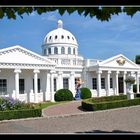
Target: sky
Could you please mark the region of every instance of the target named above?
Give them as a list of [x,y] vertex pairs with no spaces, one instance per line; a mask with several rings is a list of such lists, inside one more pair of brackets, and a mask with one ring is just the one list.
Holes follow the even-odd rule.
[[78,50],[80,55],[81,55],[86,59],[102,59],[100,60],[106,59],[115,55],[122,54],[131,60],[134,60],[135,56],[140,54],[140,13],[138,12],[132,17],[128,16],[124,13],[117,15],[113,15],[109,21],[100,21],[95,18],[97,17],[90,18],[89,16],[85,17],[84,15],[79,16],[77,12],[75,12],[69,15],[66,11],[62,17],[57,11],[53,11],[55,12],[50,12],[40,15],[34,12],[29,15],[25,14],[23,15],[23,19],[18,15],[16,20],[11,19],[7,19],[7,17],[0,19],[0,49],[10,47],[15,45],[19,45],[36,53],[41,54],[42,52],[41,46],[43,43],[44,38],[48,32],[57,28],[57,22],[60,18],[63,22],[63,28],[69,31],[74,35],[77,40],[79,46]]

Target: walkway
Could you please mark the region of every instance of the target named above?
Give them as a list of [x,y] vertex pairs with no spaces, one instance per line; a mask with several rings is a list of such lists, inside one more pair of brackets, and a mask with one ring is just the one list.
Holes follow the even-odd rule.
[[71,101],[63,104],[55,105],[51,106],[46,109],[43,109],[42,113],[44,117],[47,116],[59,116],[74,115],[88,112],[84,110],[81,108],[81,100],[79,101]]

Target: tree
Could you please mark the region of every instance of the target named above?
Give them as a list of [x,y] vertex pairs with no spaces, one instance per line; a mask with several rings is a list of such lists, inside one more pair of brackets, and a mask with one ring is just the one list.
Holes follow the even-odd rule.
[[103,6],[89,7],[57,7],[53,6],[45,7],[39,7],[33,6],[31,7],[0,7],[0,19],[7,17],[9,19],[16,19],[17,16],[21,16],[19,17],[23,18],[23,14],[25,14],[25,13],[29,15],[33,12],[37,12],[37,14],[41,15],[42,13],[46,13],[51,11],[55,11],[58,10],[58,12],[61,16],[62,15],[66,12],[69,12],[67,13],[72,14],[74,12],[78,12],[79,15],[82,15],[86,17],[86,16],[95,17],[99,20],[104,21],[108,21],[110,20],[112,15],[118,15],[120,13],[126,13],[127,15],[132,17],[135,13],[140,11],[140,7],[129,7],[125,6],[107,7]]

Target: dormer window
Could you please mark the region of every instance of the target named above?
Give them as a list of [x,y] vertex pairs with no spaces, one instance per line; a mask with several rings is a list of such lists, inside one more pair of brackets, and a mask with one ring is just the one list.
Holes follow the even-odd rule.
[[51,40],[51,36],[50,35],[49,40]]
[[71,39],[69,38],[71,37],[67,36],[68,39]]

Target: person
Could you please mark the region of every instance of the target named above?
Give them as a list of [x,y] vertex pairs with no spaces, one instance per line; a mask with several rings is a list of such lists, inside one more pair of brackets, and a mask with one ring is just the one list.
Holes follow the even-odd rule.
[[80,92],[80,88],[82,83],[84,83],[79,79],[81,78],[77,78],[76,83],[76,92],[75,99],[77,100],[81,99]]

